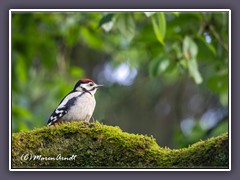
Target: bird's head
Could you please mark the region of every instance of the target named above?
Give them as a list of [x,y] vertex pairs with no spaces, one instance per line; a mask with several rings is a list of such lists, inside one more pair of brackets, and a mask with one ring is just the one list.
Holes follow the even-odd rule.
[[95,94],[98,88],[103,86],[104,85],[99,85],[94,82],[93,80],[85,78],[83,78],[79,80],[76,84],[74,88],[74,91],[85,92],[89,92],[93,95]]

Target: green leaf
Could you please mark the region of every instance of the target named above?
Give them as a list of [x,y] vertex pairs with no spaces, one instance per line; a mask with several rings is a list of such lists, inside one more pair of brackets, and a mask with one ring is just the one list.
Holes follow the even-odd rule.
[[205,45],[205,48],[206,46],[208,50],[215,56],[216,56],[216,50],[214,46],[212,45],[214,44],[207,43],[205,39],[202,37],[197,38]]
[[98,28],[99,27],[100,27],[104,24],[109,22],[112,21],[112,20],[114,16],[114,14],[113,13],[109,13],[109,14],[104,15],[99,22]]
[[80,31],[81,31],[81,36],[83,41],[88,44],[88,46],[96,49],[100,49],[103,45],[103,41],[102,40],[99,36],[99,34],[95,33],[88,28],[84,27],[82,27]]
[[176,15],[174,16],[179,16],[180,12],[171,12],[171,14]]
[[166,21],[164,13],[159,13],[151,17],[152,21],[152,25],[153,25],[154,32],[159,42],[164,45],[164,39],[166,31]]
[[197,58],[198,49],[197,45],[190,37],[186,36],[184,39],[183,44],[183,52],[185,56],[188,66],[190,77],[191,75],[194,79],[196,84],[198,84],[202,83],[203,80],[201,75],[199,71],[196,56]]
[[180,59],[178,63],[181,67],[186,68],[188,67],[188,63],[187,63],[186,59]]
[[135,34],[135,24],[133,18],[131,14],[125,14],[120,16],[119,15],[118,24],[117,23],[118,27],[118,28],[121,34],[123,34],[124,37],[130,42],[133,38]]
[[149,74],[151,78],[157,77],[158,76],[165,71],[168,67],[170,63],[168,59],[162,56],[162,57],[157,58],[152,60],[149,65]]
[[198,69],[198,67],[197,60],[194,58],[192,58],[186,62],[188,62],[188,67],[190,75],[194,78],[196,84],[201,84],[203,80],[201,75]]
[[228,92],[228,73],[224,73],[220,74],[216,74],[208,79],[207,84],[208,87],[213,91],[220,94],[222,93],[223,94],[227,94]]
[[[183,43],[183,52],[187,59],[191,58],[195,58],[197,57],[198,49],[197,45],[189,36],[185,36]],[[191,57],[186,57],[189,55]]]
[[224,93],[226,94],[220,94],[220,101],[223,106],[227,106],[229,102],[228,99],[228,93]]
[[229,102],[228,101],[228,93],[229,89],[228,84],[229,80],[228,79],[228,71],[223,71],[216,73],[208,79],[207,84],[208,88],[212,90],[215,93],[219,94],[221,104],[226,107]]
[[106,32],[108,32],[112,29],[114,22],[114,15],[113,13],[109,13],[109,14],[104,15],[99,22],[99,23],[98,27],[102,27]]
[[144,14],[148,17],[149,17],[156,13],[157,12],[144,12]]

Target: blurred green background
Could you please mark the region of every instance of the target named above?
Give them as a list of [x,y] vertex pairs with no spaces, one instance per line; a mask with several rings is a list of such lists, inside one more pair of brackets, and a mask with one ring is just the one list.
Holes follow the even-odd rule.
[[120,126],[123,130],[131,133],[146,134],[155,138],[160,146],[168,146],[172,148],[186,147],[192,143],[228,131],[228,12],[12,12],[12,101],[12,132],[24,131],[39,127],[45,126],[50,115],[64,96],[71,91],[77,81],[81,78],[85,77],[93,79],[97,83],[104,84],[105,88],[100,89],[96,94],[97,105],[94,114],[94,118],[108,125]]

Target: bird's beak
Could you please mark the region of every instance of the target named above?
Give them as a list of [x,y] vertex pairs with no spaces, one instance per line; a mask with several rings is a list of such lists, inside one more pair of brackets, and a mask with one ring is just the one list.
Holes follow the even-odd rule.
[[96,84],[95,86],[96,88],[103,87],[105,85],[100,85]]

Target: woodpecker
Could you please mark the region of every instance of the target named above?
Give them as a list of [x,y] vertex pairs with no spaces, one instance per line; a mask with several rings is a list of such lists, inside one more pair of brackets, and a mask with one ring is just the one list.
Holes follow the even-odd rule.
[[94,82],[93,80],[85,78],[81,78],[75,85],[73,90],[65,96],[51,115],[48,121],[48,126],[52,125],[58,122],[65,121],[76,121],[80,120],[85,121],[89,121],[92,116],[93,113],[95,108],[96,102],[94,95],[99,87],[101,87],[104,85],[99,85]]

